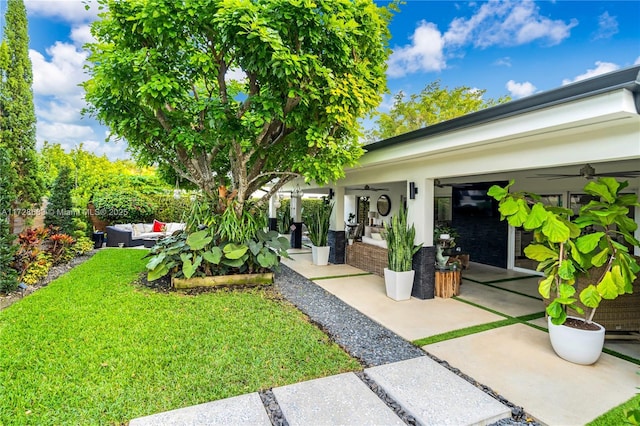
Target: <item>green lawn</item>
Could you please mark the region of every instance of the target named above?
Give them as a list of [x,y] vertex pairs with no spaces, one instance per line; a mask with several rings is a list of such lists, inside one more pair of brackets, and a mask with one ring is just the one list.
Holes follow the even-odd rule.
[[274,300],[263,290],[224,292],[187,296],[176,293],[160,294],[131,284],[144,269],[143,250],[103,249],[89,260],[34,294],[0,312],[0,424],[104,424],[125,422],[136,417],[360,368],[359,363],[347,355],[293,307]]

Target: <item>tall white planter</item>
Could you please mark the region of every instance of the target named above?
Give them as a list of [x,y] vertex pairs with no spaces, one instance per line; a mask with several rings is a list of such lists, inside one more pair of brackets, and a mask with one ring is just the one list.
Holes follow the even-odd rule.
[[387,268],[384,268],[385,285],[387,296],[397,301],[410,300],[414,280],[415,270],[400,272],[393,271]]
[[330,252],[330,246],[322,246],[318,247],[312,244],[312,260],[313,264],[321,266],[328,265],[328,261]]
[[[548,317],[548,327],[551,344],[557,355],[566,360],[577,364],[588,365],[595,363],[599,358],[602,352],[605,336],[605,328],[596,323],[600,330],[583,330],[570,327],[563,325],[554,325]],[[571,319],[576,317],[567,317]]]

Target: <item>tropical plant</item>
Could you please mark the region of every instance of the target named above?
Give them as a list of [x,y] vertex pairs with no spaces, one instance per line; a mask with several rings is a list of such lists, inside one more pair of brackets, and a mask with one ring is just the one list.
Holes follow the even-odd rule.
[[326,247],[328,244],[328,237],[331,215],[333,210],[334,204],[327,201],[320,206],[315,212],[308,216],[307,223],[308,235],[312,244],[317,247]]
[[150,259],[146,266],[148,270],[147,279],[151,281],[158,279],[168,274],[178,278],[184,277],[224,275],[242,273],[258,273],[278,269],[280,257],[288,257],[289,241],[274,231],[265,232],[261,230],[257,231],[253,239],[241,244],[226,242],[217,245],[209,229],[204,229],[190,234],[184,232],[161,240],[153,247],[148,255]]
[[17,248],[12,265],[12,268],[18,272],[19,277],[18,281],[22,281],[28,269],[32,263],[36,262],[40,254],[44,252],[42,246],[49,233],[48,229],[40,228],[35,229],[31,228],[27,228],[17,236]]
[[[435,226],[434,231],[434,243],[444,248],[452,248],[456,246],[455,240],[458,236],[458,233],[456,229],[445,223],[440,223]],[[449,240],[441,240],[440,236],[444,234],[449,236]]]
[[39,252],[35,258],[28,266],[24,272],[21,277],[21,282],[28,285],[33,285],[37,284],[40,280],[46,277],[53,264],[51,260],[51,256],[45,252]]
[[290,213],[290,200],[281,200],[281,207],[277,211],[277,226],[279,234],[289,234],[291,230],[291,226],[293,225],[293,219]]
[[[632,284],[640,270],[639,265],[624,242],[636,248],[640,243],[633,235],[638,225],[628,217],[630,207],[639,206],[636,194],[622,194],[629,182],[620,182],[610,177],[602,177],[585,185],[584,192],[592,196],[592,201],[581,208],[577,216],[572,219],[573,211],[565,208],[548,206],[542,203],[538,195],[525,192],[508,192],[514,181],[504,187],[496,186],[491,187],[488,194],[498,200],[502,220],[506,219],[511,226],[521,227],[534,233],[534,241],[523,250],[528,258],[539,262],[537,270],[545,273],[539,284],[539,293],[550,302],[545,310],[555,325],[563,324],[567,317],[567,307],[585,316],[586,322],[591,322],[594,314],[603,299],[614,299],[622,294],[632,292]],[[577,277],[602,267],[599,276],[578,294],[575,287]],[[578,304],[578,300],[587,308],[587,312]]]
[[76,241],[69,235],[62,233],[52,232],[46,241],[48,246],[46,249],[47,253],[50,254],[52,263],[56,265],[68,262],[75,257],[76,253],[72,248]]
[[401,208],[397,215],[393,216],[389,222],[384,224],[384,228],[387,234],[388,269],[397,272],[404,272],[412,270],[413,256],[422,248],[422,243],[415,245],[415,225],[408,226],[407,221],[407,212],[405,208]]

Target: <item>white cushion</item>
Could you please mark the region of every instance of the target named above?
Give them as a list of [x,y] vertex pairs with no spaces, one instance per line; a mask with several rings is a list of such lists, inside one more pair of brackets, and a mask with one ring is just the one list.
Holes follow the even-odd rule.
[[382,241],[383,239],[381,233],[377,232],[373,233],[372,232],[371,238],[378,241]]
[[186,227],[184,223],[167,223],[166,226],[166,234],[169,235],[173,234],[175,231],[182,230]]
[[165,236],[165,232],[148,232],[144,233],[141,233],[132,237],[134,239],[155,239],[160,238]]
[[377,240],[371,237],[362,236],[362,242],[368,244],[384,248],[386,249],[387,247],[387,241],[385,240]]

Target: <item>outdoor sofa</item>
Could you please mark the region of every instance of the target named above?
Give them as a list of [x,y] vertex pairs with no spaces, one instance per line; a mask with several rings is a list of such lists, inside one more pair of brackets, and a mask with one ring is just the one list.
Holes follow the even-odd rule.
[[106,227],[107,241],[107,247],[119,247],[121,243],[125,247],[129,247],[142,246],[149,247],[153,246],[158,239],[171,235],[175,232],[184,229],[185,223],[163,223],[154,220],[154,222],[149,224],[142,223],[132,224],[117,224]]

